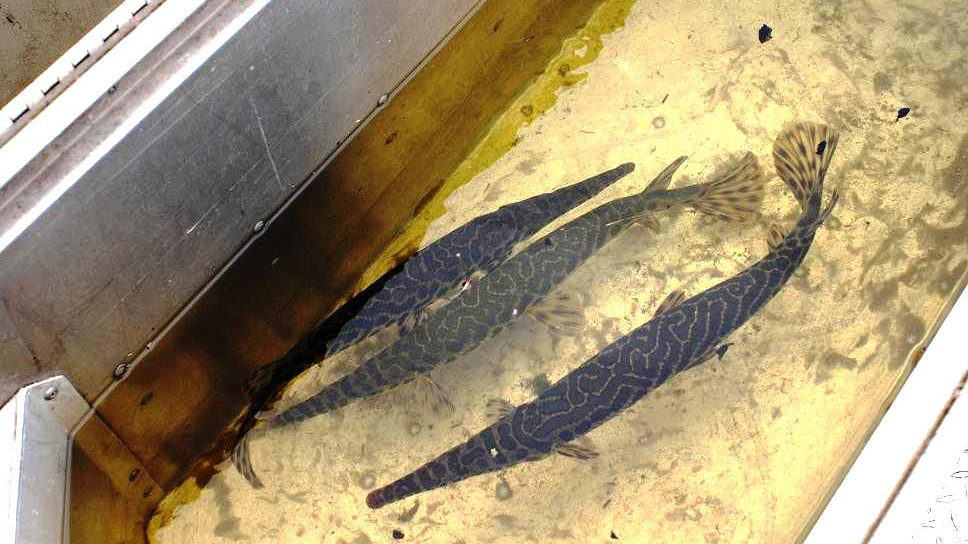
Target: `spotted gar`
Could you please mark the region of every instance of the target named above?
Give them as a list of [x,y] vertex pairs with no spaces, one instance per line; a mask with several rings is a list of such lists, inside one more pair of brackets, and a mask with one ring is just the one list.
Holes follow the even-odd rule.
[[509,256],[516,245],[532,236],[552,221],[600,192],[634,170],[632,162],[625,164],[561,189],[502,206],[496,210],[473,219],[424,248],[407,260],[402,270],[389,279],[380,291],[366,301],[362,309],[342,327],[336,337],[328,342],[326,352],[331,356],[387,327],[407,328],[407,323],[435,301],[453,298],[466,282],[495,268]]
[[[654,213],[686,205],[708,214],[726,218],[747,219],[757,213],[762,197],[763,179],[754,156],[748,154],[731,169],[713,181],[675,189],[667,189],[673,175],[686,157],[677,158],[641,193],[610,201],[567,223],[518,252],[418,325],[391,346],[306,400],[269,419],[269,428],[279,427],[338,409],[356,400],[378,394],[427,374],[437,366],[453,361],[504,329],[516,318],[542,305],[537,304],[589,257],[635,221],[654,224]],[[232,456],[240,472],[257,488],[262,484],[251,468],[247,448],[248,439],[242,439]],[[542,313],[550,323],[562,325],[561,315],[573,316],[581,310],[552,308]]]
[[654,318],[602,350],[531,401],[505,411],[500,419],[473,437],[398,480],[367,495],[366,502],[370,508],[378,508],[403,498],[526,461],[535,461],[556,452],[584,459],[595,454],[570,443],[623,411],[672,376],[703,362],[715,353],[724,354],[726,338],[748,320],[781,289],[808,253],[817,229],[829,215],[839,196],[834,190],[825,207],[821,208],[823,181],[839,137],[827,126],[800,123],[781,133],[774,145],[773,156],[778,174],[791,189],[803,209],[798,223],[784,236],[771,229],[769,253],[753,265],[725,281],[690,298],[679,292],[671,293],[660,306]]

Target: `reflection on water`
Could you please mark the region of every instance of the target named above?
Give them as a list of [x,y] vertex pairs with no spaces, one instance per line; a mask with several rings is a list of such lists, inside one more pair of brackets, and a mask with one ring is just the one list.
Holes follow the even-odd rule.
[[[760,10],[640,1],[634,5],[624,27],[607,37],[598,59],[582,68],[588,77],[560,91],[557,105],[518,131],[519,143],[447,199],[448,214],[432,225],[425,243],[498,206],[565,185],[630,160],[637,171],[563,218],[562,222],[613,198],[635,193],[677,155],[689,155],[673,185],[682,186],[705,179],[728,158],[752,150],[771,177],[759,224],[725,223],[687,211],[663,217],[659,233],[631,228],[577,270],[560,288],[581,299],[587,328],[580,334],[560,334],[528,318],[432,375],[454,404],[454,410],[429,411],[412,385],[252,440],[252,460],[267,488],[254,491],[231,469],[220,474],[157,535],[158,542],[384,542],[592,542],[616,540],[630,542],[791,542],[799,535],[879,415],[913,352],[931,329],[968,267],[968,148],[965,88],[968,11],[957,2],[912,5],[884,2],[763,5]],[[744,268],[766,253],[767,219],[789,229],[799,212],[792,196],[773,175],[769,153],[783,123],[796,119],[822,121],[838,128],[842,136],[827,179],[828,189],[839,185],[843,197],[801,268],[780,294],[731,337],[728,354],[678,376],[584,439],[602,455],[586,462],[559,456],[470,479],[372,512],[362,502],[369,490],[394,480],[488,425],[485,404],[495,396],[520,405],[604,347],[651,318],[658,304],[675,288],[694,295]],[[756,32],[765,21],[774,29],[772,39],[760,45]],[[527,102],[511,105],[505,117],[525,115]],[[311,377],[325,384],[341,374],[330,365],[325,375]],[[900,107],[911,107],[908,117],[896,119]]]

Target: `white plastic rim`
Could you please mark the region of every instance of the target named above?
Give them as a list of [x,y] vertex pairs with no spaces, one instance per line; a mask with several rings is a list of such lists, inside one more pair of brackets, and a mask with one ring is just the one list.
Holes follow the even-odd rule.
[[956,456],[968,447],[968,401],[956,399],[968,370],[968,356],[965,351],[964,332],[968,330],[968,295],[962,292],[914,369],[806,538],[806,544],[859,543],[895,544],[907,541],[920,525],[944,478],[948,477]]

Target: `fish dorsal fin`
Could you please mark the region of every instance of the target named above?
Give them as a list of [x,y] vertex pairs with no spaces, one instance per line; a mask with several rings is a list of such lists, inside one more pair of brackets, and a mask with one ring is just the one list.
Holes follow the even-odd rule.
[[782,243],[784,236],[779,226],[774,223],[770,223],[767,228],[768,228],[767,241],[769,250],[772,251],[776,249]]
[[667,166],[646,188],[643,192],[653,192],[667,189],[671,182],[673,176],[678,168],[687,160],[687,156],[680,156]]
[[529,315],[550,328],[564,333],[576,335],[581,333],[585,327],[584,313],[579,299],[566,291],[558,290],[550,293],[532,305],[528,310]]
[[680,305],[686,298],[685,292],[681,290],[674,290],[668,294],[656,310],[655,315],[657,316],[670,310]]

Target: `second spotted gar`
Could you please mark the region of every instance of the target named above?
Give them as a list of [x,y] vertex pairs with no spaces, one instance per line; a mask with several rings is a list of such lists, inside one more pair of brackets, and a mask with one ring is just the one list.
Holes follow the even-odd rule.
[[326,347],[326,356],[331,356],[385,328],[404,327],[435,301],[451,299],[467,281],[493,270],[509,256],[517,244],[528,239],[552,221],[600,192],[633,171],[635,165],[626,163],[582,181],[554,191],[502,206],[494,211],[475,218],[424,248],[407,260],[401,271],[390,278],[378,293],[368,299],[361,310],[343,325],[336,337],[329,341]]
[[[686,157],[677,158],[641,193],[610,201],[567,223],[523,249],[478,281],[471,284],[456,298],[432,314],[392,345],[306,400],[269,419],[269,427],[279,427],[338,409],[356,400],[375,395],[429,374],[435,367],[453,361],[504,329],[517,317],[542,306],[536,305],[589,257],[636,221],[654,225],[656,213],[685,205],[722,218],[748,219],[757,212],[762,199],[763,178],[754,156],[748,153],[732,169],[713,181],[675,189],[667,189],[673,175]],[[243,439],[232,456],[241,472],[256,488],[261,485],[251,466],[247,450],[247,439]],[[544,313],[547,322],[559,325],[577,311],[552,307]]]
[[680,292],[671,293],[660,306],[654,318],[602,350],[527,404],[506,408],[501,418],[481,432],[409,474],[367,495],[366,504],[375,509],[412,495],[528,461],[540,460],[554,452],[581,458],[594,457],[594,452],[570,443],[625,410],[675,374],[700,364],[714,354],[725,354],[725,340],[777,294],[805,258],[820,227],[839,198],[836,190],[822,208],[823,182],[839,136],[825,125],[801,123],[781,133],[775,144],[773,154],[777,172],[798,199],[803,211],[795,227],[784,236],[771,229],[769,253],[755,264],[723,282],[688,299]]

